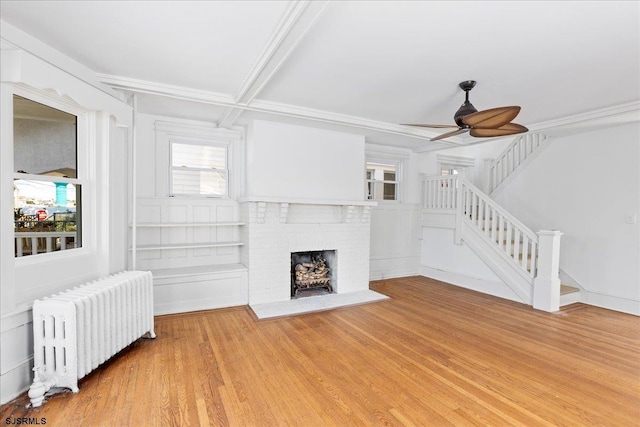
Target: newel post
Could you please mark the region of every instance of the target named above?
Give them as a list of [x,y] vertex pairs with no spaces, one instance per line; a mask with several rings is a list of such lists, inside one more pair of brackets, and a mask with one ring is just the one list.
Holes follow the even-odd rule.
[[537,273],[534,280],[533,295],[533,308],[549,312],[559,311],[560,297],[559,262],[560,250],[560,238],[563,233],[552,230],[542,230],[537,233],[539,242],[538,245],[538,252]]

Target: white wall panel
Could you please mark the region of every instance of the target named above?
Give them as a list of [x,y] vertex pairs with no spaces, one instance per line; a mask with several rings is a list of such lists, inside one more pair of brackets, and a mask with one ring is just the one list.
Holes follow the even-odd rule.
[[285,198],[289,199],[340,200],[364,200],[364,172],[365,164],[363,136],[272,122],[256,120],[251,125],[247,140],[247,196]]

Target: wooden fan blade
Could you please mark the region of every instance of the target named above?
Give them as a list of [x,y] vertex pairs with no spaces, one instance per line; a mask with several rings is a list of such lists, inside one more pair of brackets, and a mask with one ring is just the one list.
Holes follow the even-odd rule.
[[468,115],[464,116],[462,120],[463,124],[478,129],[496,129],[510,122],[519,114],[521,107],[517,106],[509,106],[507,107],[502,107],[479,111]]
[[402,124],[400,125],[409,126],[423,127],[432,128],[456,128],[459,126],[455,125],[446,125],[426,124]]
[[527,128],[521,125],[514,123],[509,123],[507,124],[495,129],[491,129],[471,128],[470,135],[474,137],[493,137],[504,136],[521,133],[527,132],[529,130]]
[[457,130],[440,135],[430,139],[430,141],[434,141],[438,140],[457,135],[468,132],[470,130],[467,128],[459,128]]

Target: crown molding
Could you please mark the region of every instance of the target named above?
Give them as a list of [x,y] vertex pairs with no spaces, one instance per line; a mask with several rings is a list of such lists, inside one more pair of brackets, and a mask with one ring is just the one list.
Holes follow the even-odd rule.
[[[433,131],[394,124],[338,113],[257,99],[253,100],[250,104],[236,103],[233,95],[226,94],[110,75],[101,74],[97,76],[102,82],[115,88],[136,92],[214,105],[230,107],[239,111],[252,111],[363,129],[408,137],[429,142],[429,144],[412,150],[419,153],[490,142],[498,138],[485,138],[455,137],[447,140],[429,141],[439,133]],[[579,132],[589,127],[613,125],[640,120],[640,100],[634,102],[559,119],[540,123],[528,126],[531,132],[543,132],[550,135],[556,131]]]
[[558,119],[542,122],[528,126],[531,131],[536,132],[547,131],[547,132],[562,128],[562,130],[579,130],[583,128],[600,127],[640,121],[640,100],[628,103],[570,116]]
[[102,83],[93,70],[23,31],[0,18],[0,33],[2,50],[14,50],[23,51],[66,74],[91,86],[107,95],[116,99],[121,102],[125,101],[122,94]]
[[[326,111],[291,105],[261,100],[256,100],[249,105],[244,107],[247,110],[268,113],[329,123],[399,135],[428,141],[438,133],[435,132],[425,131],[421,129],[395,124],[377,121],[360,117]],[[449,147],[465,144],[456,140],[451,140],[447,141],[441,141]]]
[[[182,87],[112,75],[99,74],[100,81],[119,89],[184,100],[222,106],[233,107],[240,110],[260,112],[329,123],[405,136],[422,140],[429,140],[438,133],[415,128],[372,120],[359,117],[279,103],[256,99],[250,104],[236,104],[232,95]],[[439,141],[438,148],[464,145],[463,142],[451,141]]]
[[104,74],[97,74],[97,76],[102,82],[115,88],[135,92],[167,97],[184,100],[209,104],[223,106],[235,106],[235,102],[233,96],[210,91],[189,88],[142,80],[119,76]]

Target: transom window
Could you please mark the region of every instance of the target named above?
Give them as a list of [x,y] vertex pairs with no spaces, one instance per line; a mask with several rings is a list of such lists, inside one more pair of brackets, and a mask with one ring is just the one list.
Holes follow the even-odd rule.
[[171,148],[170,152],[171,160],[170,191],[171,195],[196,195],[218,197],[228,196],[228,165],[227,146],[215,144],[176,140],[170,140]]
[[441,176],[448,176],[457,175],[459,170],[452,166],[448,166],[444,165],[441,168]]
[[398,200],[399,178],[399,168],[397,164],[389,163],[367,162],[366,167],[367,199],[372,200]]

